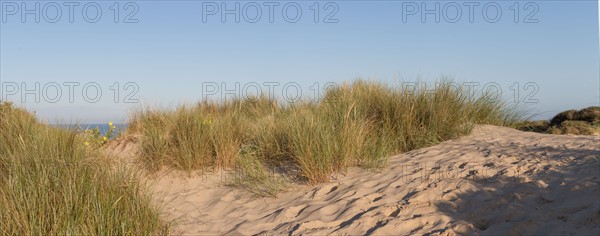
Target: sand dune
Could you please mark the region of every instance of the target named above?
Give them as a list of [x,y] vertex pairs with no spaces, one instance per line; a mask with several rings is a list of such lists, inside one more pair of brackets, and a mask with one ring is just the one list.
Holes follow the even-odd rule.
[[[430,147],[409,152],[390,158],[388,167],[377,172],[352,167],[347,173],[333,176],[331,183],[314,186],[296,186],[274,198],[257,198],[243,191],[224,186],[221,174],[199,175],[185,178],[173,173],[147,178],[154,195],[154,201],[161,206],[165,218],[176,222],[173,233],[186,235],[197,234],[299,234],[440,235],[471,234],[513,235],[528,234],[600,234],[600,136],[563,136],[523,132],[508,128],[483,125],[476,128],[471,135]],[[131,155],[135,148],[116,143],[114,153],[123,156]]]

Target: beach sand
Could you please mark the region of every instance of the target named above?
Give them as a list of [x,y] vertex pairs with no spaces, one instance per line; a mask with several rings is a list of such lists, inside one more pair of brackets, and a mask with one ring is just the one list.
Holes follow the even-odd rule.
[[[293,234],[308,234],[430,235],[480,234],[485,235],[558,234],[600,234],[600,136],[552,135],[518,131],[510,128],[482,125],[476,127],[471,135],[391,157],[386,168],[376,171],[354,168],[332,177],[331,182],[314,186],[294,185],[276,198],[260,198],[242,190],[225,186],[221,173],[184,177],[176,173],[163,174],[144,177],[153,194],[153,200],[161,208],[164,219],[174,222],[173,233],[177,235],[220,234]],[[135,157],[135,138],[130,142],[114,142],[110,152],[125,161]]]

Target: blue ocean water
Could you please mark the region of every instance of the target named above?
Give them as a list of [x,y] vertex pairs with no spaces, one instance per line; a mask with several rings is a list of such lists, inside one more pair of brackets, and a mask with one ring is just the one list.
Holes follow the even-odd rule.
[[[69,125],[55,125],[56,127],[68,129],[76,129],[79,131],[83,131],[87,129],[91,129],[98,128],[101,135],[105,135],[109,129],[109,125],[107,124],[71,124]],[[118,124],[113,124],[115,127],[112,137],[116,137],[119,133],[123,132],[127,129],[128,125],[125,123],[122,123]]]
[[[105,135],[109,129],[109,125],[107,124],[79,124],[80,130],[93,129],[97,127],[98,128],[101,135]],[[125,131],[128,125],[126,124],[113,124],[115,127],[112,137],[116,137],[120,133]]]

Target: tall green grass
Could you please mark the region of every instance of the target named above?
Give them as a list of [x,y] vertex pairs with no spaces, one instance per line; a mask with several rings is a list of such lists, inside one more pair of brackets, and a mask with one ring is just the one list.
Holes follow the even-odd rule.
[[142,235],[167,233],[166,225],[159,220],[158,210],[151,206],[150,197],[132,174],[114,166],[101,156],[98,151],[85,146],[83,137],[74,131],[64,130],[47,126],[37,122],[35,118],[25,111],[14,107],[7,103],[0,103],[0,235]]
[[221,103],[205,101],[192,106],[181,106],[174,110],[147,108],[136,113],[130,124],[129,133],[141,133],[143,137],[141,145],[141,158],[148,169],[155,171],[164,167],[188,171],[204,168],[230,168],[235,167],[248,168],[248,163],[253,163],[252,170],[256,173],[256,162],[245,159],[259,160],[264,169],[281,166],[291,166],[299,170],[299,176],[310,183],[327,182],[333,173],[355,166],[367,168],[379,168],[384,166],[388,157],[394,154],[428,146],[469,133],[474,124],[506,125],[520,117],[516,110],[508,106],[498,97],[486,93],[475,97],[469,95],[469,91],[454,86],[449,82],[442,82],[430,87],[423,85],[415,88],[393,87],[377,82],[358,80],[352,84],[329,90],[320,101],[304,101],[291,104],[284,104],[261,97],[233,100]]

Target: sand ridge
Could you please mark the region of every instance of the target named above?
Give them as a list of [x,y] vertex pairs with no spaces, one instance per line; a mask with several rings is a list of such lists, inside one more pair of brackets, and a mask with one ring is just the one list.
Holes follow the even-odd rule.
[[[224,186],[221,174],[183,176],[173,173],[147,178],[155,203],[161,206],[163,216],[175,223],[172,233],[185,235],[212,234],[281,234],[296,235],[300,234],[435,235],[478,234],[487,235],[554,234],[600,234],[600,136],[563,136],[523,132],[508,128],[485,125],[476,126],[471,135],[444,142],[434,146],[401,154],[390,158],[387,167],[377,172],[352,167],[347,173],[336,175],[330,183],[313,186],[296,186],[274,198],[258,198],[241,190]],[[132,147],[115,147],[116,155],[134,155]]]

